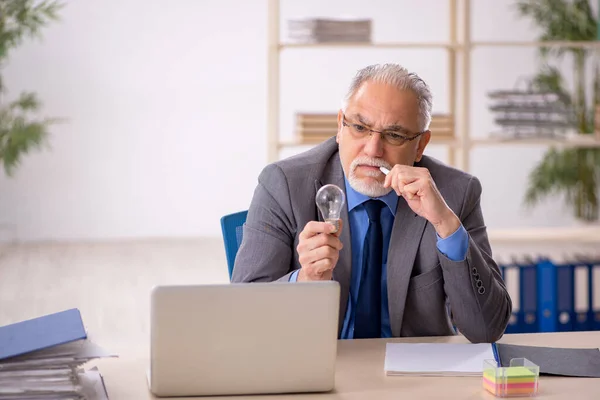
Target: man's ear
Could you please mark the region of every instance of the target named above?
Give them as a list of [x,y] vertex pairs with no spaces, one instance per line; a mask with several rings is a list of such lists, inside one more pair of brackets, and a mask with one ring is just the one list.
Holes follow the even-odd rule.
[[340,109],[338,112],[337,120],[338,126],[338,128],[336,136],[336,141],[339,145],[339,141],[340,137],[343,127],[343,111]]
[[425,149],[429,142],[431,138],[431,131],[427,130],[419,139],[419,143],[416,156],[415,162],[420,162]]

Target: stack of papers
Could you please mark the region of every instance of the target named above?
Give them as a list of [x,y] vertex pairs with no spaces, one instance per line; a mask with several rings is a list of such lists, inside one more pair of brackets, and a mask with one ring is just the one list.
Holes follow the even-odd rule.
[[495,360],[492,344],[463,344],[441,343],[387,343],[386,348],[385,364],[384,368],[387,375],[395,375],[402,376],[406,375],[429,376],[482,376],[484,360]]
[[371,20],[367,19],[352,19],[310,18],[305,19],[296,19],[288,21],[289,37],[290,41],[294,42],[305,43],[347,42],[371,42]]
[[26,399],[30,400],[45,399],[60,400],[67,399],[104,400],[108,398],[102,377],[96,368],[86,370],[82,368],[85,363],[96,358],[115,356],[88,340],[78,310],[68,310],[63,312],[26,321],[0,328],[0,400],[9,400]]

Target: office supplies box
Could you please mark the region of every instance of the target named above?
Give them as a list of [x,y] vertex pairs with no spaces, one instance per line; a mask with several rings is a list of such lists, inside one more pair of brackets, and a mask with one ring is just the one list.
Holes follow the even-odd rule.
[[83,370],[83,365],[89,361],[97,358],[114,356],[92,342],[88,339],[79,310],[70,309],[0,327],[0,400],[9,399],[13,400],[39,398],[101,400],[108,398],[102,377],[97,368]]
[[517,397],[534,396],[538,394],[539,380],[539,367],[526,358],[511,359],[509,366],[505,367],[501,366],[496,360],[485,360],[483,367],[483,376],[482,380],[483,388],[497,397]]

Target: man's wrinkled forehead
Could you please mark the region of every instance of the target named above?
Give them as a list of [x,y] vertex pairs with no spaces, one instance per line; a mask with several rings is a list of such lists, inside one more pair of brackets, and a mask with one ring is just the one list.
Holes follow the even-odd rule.
[[418,123],[419,115],[418,98],[413,92],[407,89],[403,90],[387,85],[370,82],[362,85],[349,100],[346,107],[345,112],[346,117],[354,122],[359,122],[374,129],[383,130],[403,130],[412,131],[419,126],[412,126]]
[[354,122],[358,122],[363,125],[367,127],[375,129],[375,128],[379,129],[383,131],[394,131],[399,132],[409,131],[409,129],[403,125],[400,120],[396,120],[392,122],[387,122],[385,121],[381,122],[360,112],[350,112],[345,116]]

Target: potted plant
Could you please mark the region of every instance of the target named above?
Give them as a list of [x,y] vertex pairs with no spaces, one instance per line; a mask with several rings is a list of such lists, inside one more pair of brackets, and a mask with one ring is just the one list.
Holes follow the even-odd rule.
[[[20,163],[23,156],[35,148],[40,148],[45,142],[49,133],[49,127],[58,119],[40,118],[38,114],[41,108],[41,103],[35,93],[25,91],[13,100],[6,101],[6,88],[0,75],[0,160],[7,176],[12,176],[16,168]],[[58,10],[63,6],[55,1],[15,0],[0,0],[0,67],[4,66],[8,58],[10,50],[18,47],[26,37],[39,37],[40,29],[45,26],[51,21],[58,19]]]
[[[530,173],[525,198],[526,205],[534,205],[550,195],[564,194],[566,203],[573,208],[574,215],[579,221],[598,221],[600,205],[599,197],[600,189],[600,148],[587,148],[549,149],[541,161]],[[594,135],[595,108],[600,102],[600,61],[597,53],[600,49],[562,46],[547,46],[539,49],[543,66],[531,83],[536,89],[558,93],[573,109],[578,133]],[[518,12],[522,17],[529,17],[542,31],[539,41],[595,41],[597,33],[597,19],[593,14],[589,0],[518,0],[516,4]],[[573,57],[573,66],[574,90],[568,90],[560,70],[551,60],[558,61],[568,54]],[[593,63],[592,76],[588,76],[586,69],[589,62]]]

